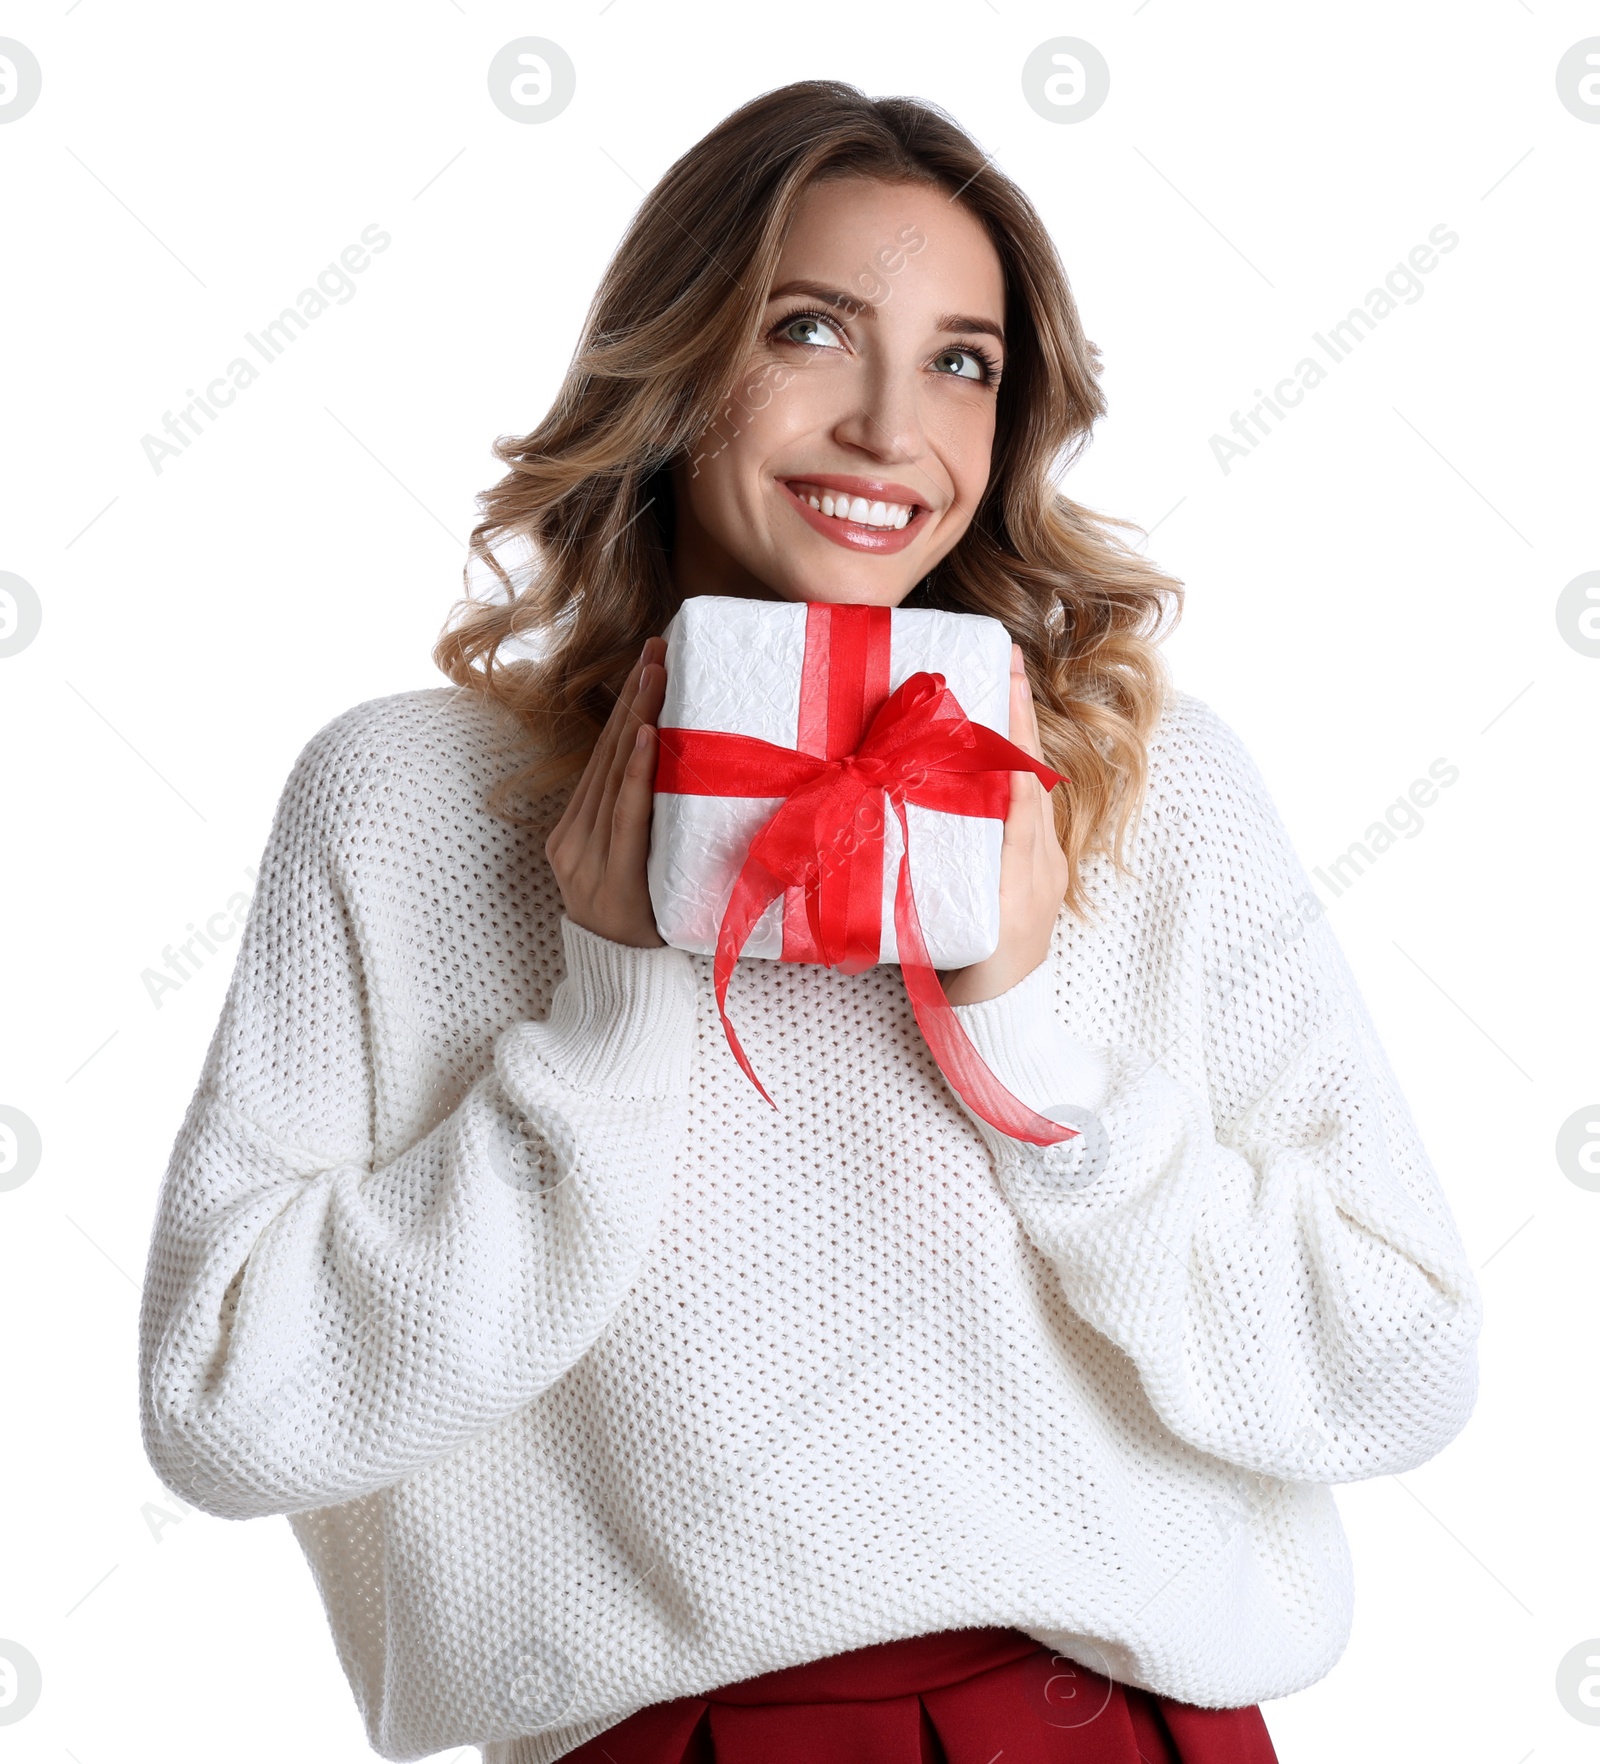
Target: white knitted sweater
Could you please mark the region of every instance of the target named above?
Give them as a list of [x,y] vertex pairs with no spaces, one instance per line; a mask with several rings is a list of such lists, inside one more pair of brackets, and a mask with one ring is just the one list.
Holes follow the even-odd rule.
[[1446,1203],[1345,962],[1255,767],[1232,730],[1192,694],[1176,694],[1151,745],[1151,789],[1130,853],[1136,881],[1092,860],[1093,923],[1061,915],[1050,959],[1005,996],[960,1012],[981,1053],[1027,1102],[1078,1106],[1083,1135],[1049,1151],[994,1136],[963,1109],[930,1059],[893,966],[859,974],[749,959],[735,973],[729,1009],[779,1112],[764,1105],[725,1047],[705,958],[618,946],[565,922],[542,845],[559,797],[525,830],[483,812],[484,789],[529,755],[505,714],[474,694],[443,687],[374,699],[333,718],[301,751],[276,811],[225,1006],[163,1183],[143,1294],[140,1380],[145,1447],[164,1484],[215,1516],[287,1515],[308,1557],[373,1747],[396,1761],[476,1742],[490,1764],[546,1764],[644,1705],[888,1639],[962,1626],[1009,1625],[1122,1680],[1201,1705],[1230,1706],[1286,1695],[1325,1675],[1348,1641],[1353,1580],[1330,1484],[1411,1469],[1454,1438],[1474,1405],[1480,1297]]

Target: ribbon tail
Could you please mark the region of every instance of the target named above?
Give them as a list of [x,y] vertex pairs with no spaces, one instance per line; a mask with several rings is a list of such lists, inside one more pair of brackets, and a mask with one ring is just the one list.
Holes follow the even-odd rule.
[[945,762],[947,769],[963,771],[972,770],[1014,771],[1025,770],[1033,774],[1047,792],[1069,779],[984,725],[969,723],[968,728],[973,739],[971,747]]
[[736,1061],[764,1100],[776,1110],[776,1105],[754,1071],[726,1011],[726,996],[732,973],[745,943],[768,904],[783,893],[785,885],[753,857],[748,856],[738,875],[719,926],[713,969],[716,1002],[725,1036]]
[[963,1101],[984,1121],[1009,1137],[1040,1146],[1055,1145],[1077,1136],[1077,1131],[1036,1112],[1009,1091],[984,1061],[949,1004],[928,955],[910,883],[908,827],[903,805],[897,800],[893,803],[902,830],[902,849],[895,895],[896,937],[903,977],[918,1025],[943,1074]]

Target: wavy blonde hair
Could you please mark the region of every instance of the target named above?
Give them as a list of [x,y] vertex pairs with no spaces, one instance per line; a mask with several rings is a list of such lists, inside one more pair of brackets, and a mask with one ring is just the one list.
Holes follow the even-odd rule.
[[[802,194],[819,180],[860,178],[941,188],[983,224],[1004,270],[1007,365],[998,392],[990,482],[966,533],[902,604],[991,615],[1006,626],[1024,653],[1047,761],[1071,781],[1054,794],[1057,826],[1068,861],[1067,907],[1086,913],[1080,863],[1101,850],[1126,874],[1121,844],[1146,788],[1146,745],[1173,688],[1157,643],[1181,614],[1182,588],[1111,530],[1135,525],[1089,511],[1058,492],[1054,480],[1079,455],[1104,407],[1098,350],[1087,340],[1054,243],[1030,202],[944,111],[907,97],[871,98],[844,82],[805,79],[756,97],[731,114],[668,169],[635,216],[598,285],[574,357],[547,417],[527,436],[499,438],[492,451],[510,471],[480,496],[470,555],[498,577],[504,600],[460,599],[432,654],[452,682],[485,693],[511,711],[536,744],[536,758],[492,787],[487,807],[503,819],[532,824],[508,806],[514,794],[547,792],[579,772],[644,641],[664,628],[679,603],[669,570],[675,517],[669,470],[727,410],[756,342],[783,242]],[[529,582],[516,589],[493,548],[507,537],[522,541],[534,561]],[[499,654],[507,639],[534,637],[537,654],[508,661]]]

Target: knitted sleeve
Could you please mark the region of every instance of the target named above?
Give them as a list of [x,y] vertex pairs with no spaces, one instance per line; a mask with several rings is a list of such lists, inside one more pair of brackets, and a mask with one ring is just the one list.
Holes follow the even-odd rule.
[[562,921],[567,967],[544,1020],[515,1022],[497,1038],[491,1062],[451,1110],[399,1154],[375,1163],[373,1025],[390,1008],[362,960],[376,906],[351,882],[349,856],[367,830],[340,839],[339,802],[351,786],[328,743],[314,738],[295,765],[277,810],[222,1015],[165,1173],[150,1245],[140,1317],[140,1405],[145,1451],[165,1484],[205,1511],[229,1518],[304,1511],[362,1496],[417,1470],[518,1410],[566,1372],[603,1330],[641,1266],[685,1128],[695,998],[691,959],[678,950],[624,948]]
[[998,1180],[1026,1232],[1053,1267],[1070,1305],[1129,1356],[1162,1423],[1194,1447],[1262,1475],[1330,1483],[1404,1471],[1437,1454],[1463,1427],[1475,1402],[1481,1295],[1440,1187],[1353,978],[1258,771],[1231,729],[1196,699],[1189,734],[1178,743],[1183,770],[1162,807],[1174,883],[1157,930],[1186,951],[1155,1046],[1087,1046],[1068,1033],[1048,962],[1000,998],[959,1010],[979,1050],[1022,1098],[1083,1131],[1060,1147],[1036,1148],[978,1125],[994,1156]]

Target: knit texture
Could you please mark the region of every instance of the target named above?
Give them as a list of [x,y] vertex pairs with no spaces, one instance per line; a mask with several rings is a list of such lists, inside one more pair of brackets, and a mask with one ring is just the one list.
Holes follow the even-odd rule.
[[543,799],[522,829],[485,813],[484,791],[529,755],[508,715],[475,694],[444,687],[372,699],[332,719],[300,752],[274,817],[224,1007],[162,1184],[141,1305],[140,1390],[145,1449],[166,1486],[219,1517],[287,1516],[309,1561],[372,1746],[396,1761],[477,1743],[489,1764],[546,1764],[643,1706],[877,1642],[943,1629],[1006,1624],[1123,1681],[1199,1705],[1234,1706],[1293,1693],[1329,1671],[1350,1634],[1352,1570],[1329,1484],[1412,1469],[1454,1438],[1474,1405],[1480,1296],[1439,1184],[1336,941],[1256,768],[1231,728],[1192,694],[1175,694],[1151,743],[1151,785],[1122,879],[1102,856],[1086,867],[1094,917],[1060,915],[1049,959],[1002,998],[959,1009],[982,1054],[1023,1099],[1083,1128],[1045,1150],[1000,1137],[965,1111],[930,1059],[894,966],[853,975],[751,959],[735,972],[729,1009],[778,1110],[763,1104],[725,1046],[706,957],[618,946],[566,922],[542,845],[565,797]]

